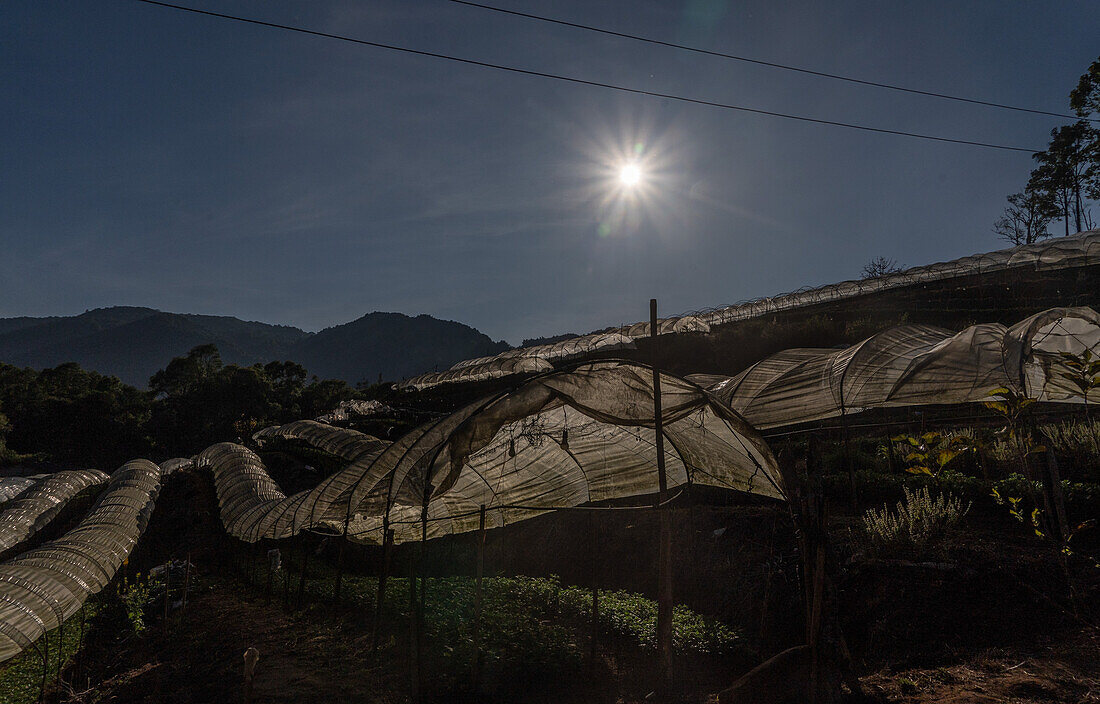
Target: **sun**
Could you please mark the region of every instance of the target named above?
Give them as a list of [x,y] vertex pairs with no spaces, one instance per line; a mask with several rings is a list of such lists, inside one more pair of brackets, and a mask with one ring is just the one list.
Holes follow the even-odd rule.
[[643,174],[640,166],[636,163],[627,163],[621,167],[619,174],[619,180],[622,185],[627,187],[631,187],[635,186],[641,182]]

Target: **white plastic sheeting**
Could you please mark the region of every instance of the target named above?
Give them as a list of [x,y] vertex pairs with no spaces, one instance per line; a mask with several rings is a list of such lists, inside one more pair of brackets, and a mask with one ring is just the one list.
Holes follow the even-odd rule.
[[544,359],[529,357],[508,357],[506,358],[493,358],[488,361],[441,372],[424,374],[401,382],[398,388],[413,388],[422,390],[443,384],[480,381],[522,374],[538,373],[550,370],[554,367]]
[[370,435],[351,429],[341,428],[317,421],[302,420],[263,429],[253,435],[253,440],[261,446],[269,440],[279,438],[303,441],[319,449],[349,461],[358,459],[366,453],[376,451],[389,443]]
[[[1056,238],[1041,242],[908,269],[900,273],[868,279],[853,280],[746,301],[731,305],[658,320],[658,334],[707,333],[714,326],[755,318],[779,312],[917,284],[1011,269],[1059,269],[1100,264],[1100,229],[1072,236]],[[649,321],[607,328],[602,331],[552,344],[510,350],[495,356],[462,361],[454,365],[452,369],[484,364],[508,357],[527,356],[557,361],[577,360],[600,350],[615,349],[614,344],[632,348],[634,340],[650,335]],[[603,337],[614,334],[621,342],[613,343]],[[402,386],[412,386],[407,381]]]
[[870,279],[852,280],[739,303],[693,314],[699,319],[712,326],[750,319],[783,311],[918,284],[978,274],[984,274],[1016,268],[1038,270],[1060,269],[1100,264],[1100,230],[1092,230],[1074,236],[1054,238],[1037,243],[965,257],[950,261],[911,268],[899,273]]
[[[564,340],[548,344],[511,349],[494,356],[459,361],[448,371],[422,375],[401,382],[397,387],[423,389],[442,384],[484,380],[527,373],[536,373],[553,369],[552,361],[561,362],[580,359],[593,353],[635,348],[634,337],[617,331],[611,332],[606,331]],[[681,327],[683,331],[699,323],[686,320]],[[679,319],[658,322],[668,323],[669,329],[661,332],[671,332],[675,322]],[[648,323],[645,331],[648,335]]]
[[0,478],[0,505],[14,498],[27,489],[35,485],[41,479],[46,475],[33,475],[29,477],[10,477]]
[[89,488],[102,484],[108,480],[108,475],[101,471],[92,469],[63,470],[39,479],[29,488],[0,507],[0,553],[4,553],[31,537],[50,522],[65,506],[72,499]]
[[0,565],[0,661],[7,660],[33,644],[37,639],[77,612],[87,597],[100,591],[110,582],[144,531],[152,512],[161,481],[161,472],[158,466],[146,460],[132,460],[114,473],[92,509],[78,526],[57,540],[49,542]]
[[[789,349],[762,360],[736,376],[724,379],[700,378],[711,391],[760,429],[823,419],[877,407],[964,403],[988,400],[990,391],[1001,386],[1043,401],[1080,401],[1078,393],[1061,375],[1061,353],[1081,354],[1086,349],[1100,355],[1100,315],[1088,307],[1050,309],[1028,318],[1009,328],[1000,324],[979,324],[956,333],[930,326],[902,326],[886,330],[846,349]],[[1100,394],[1089,400],[1100,402]]]
[[289,537],[303,530],[335,522],[341,524],[349,514],[349,501],[353,491],[369,473],[375,459],[389,444],[369,435],[312,421],[298,421],[276,428],[265,429],[256,434],[256,441],[262,443],[274,437],[299,439],[349,461],[350,465],[329,477],[313,489],[286,496],[268,474],[260,458],[248,448],[232,443],[220,443],[204,450],[196,459],[196,465],[209,468],[213,474],[222,522],[229,534],[248,543],[264,539]]
[[[353,493],[349,536],[360,541],[380,542],[386,515],[398,542],[419,539],[425,526],[427,538],[477,529],[481,505],[487,508],[487,525],[493,527],[579,504],[656,493],[658,486],[653,418],[652,369],[642,364],[607,360],[534,378],[516,389],[473,404],[412,431],[384,451],[369,470],[375,482],[363,481]],[[690,482],[723,487],[776,498],[784,498],[779,470],[769,450],[752,427],[694,383],[662,373],[662,414],[668,487],[675,488]]]
[[[384,521],[389,520],[398,542],[421,539],[423,510],[427,511],[427,538],[477,529],[479,507],[485,505],[490,528],[583,503],[656,493],[658,486],[653,418],[652,370],[644,365],[616,361],[595,363],[534,378],[516,390],[495,395],[419,427],[387,447],[382,442],[359,454],[350,448],[368,436],[305,420],[256,434],[259,443],[274,437],[294,437],[353,461],[312,491],[286,497],[268,474],[259,456],[242,446],[224,442],[202,451],[195,464],[212,469],[224,526],[231,535],[246,541],[290,536],[306,528],[326,527],[339,533],[347,523],[349,538],[380,543]],[[674,488],[690,482],[729,488],[775,498],[785,497],[775,459],[753,428],[696,384],[662,373],[664,434],[668,486]]]

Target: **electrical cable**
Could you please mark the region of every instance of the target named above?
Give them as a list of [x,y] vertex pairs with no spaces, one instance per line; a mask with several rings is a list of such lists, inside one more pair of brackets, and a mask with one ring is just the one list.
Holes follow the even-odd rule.
[[629,87],[620,85],[498,64],[356,38],[289,25],[232,15],[154,0],[132,0],[141,3],[196,14],[342,41],[393,51],[449,61],[485,68],[600,88],[626,93],[666,99],[675,101],[798,121],[890,135],[1015,152],[1034,153],[1041,150],[1036,149],[925,134],[773,111]]

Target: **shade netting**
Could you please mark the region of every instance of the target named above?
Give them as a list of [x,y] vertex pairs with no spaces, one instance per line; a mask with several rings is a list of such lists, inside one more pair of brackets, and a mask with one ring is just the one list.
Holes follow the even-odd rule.
[[[989,401],[991,390],[1004,387],[1041,401],[1082,402],[1081,394],[1063,375],[1066,371],[1062,354],[1100,353],[1100,316],[1089,307],[1049,309],[1009,327],[999,324],[978,324],[955,333],[937,327],[910,325],[885,330],[843,350],[795,348],[772,355],[731,378],[699,378],[717,396],[759,428],[769,428],[838,416],[873,408]],[[1089,401],[1100,401],[1100,392],[1094,392]]]
[[[1100,229],[1060,238],[907,269],[903,271],[878,277],[847,281],[770,296],[659,320],[657,334],[707,333],[714,326],[755,318],[780,312],[925,283],[1009,270],[1054,270],[1100,264]],[[553,343],[509,350],[498,355],[459,362],[452,369],[483,364],[509,357],[528,356],[555,361],[578,360],[599,351],[633,346],[634,339],[651,336],[649,321],[615,327]],[[466,380],[454,376],[440,383]]]
[[[537,377],[515,389],[481,400],[417,428],[389,445],[359,433],[306,420],[260,431],[254,438],[262,443],[276,437],[297,439],[351,461],[349,465],[313,490],[286,497],[269,475],[259,455],[240,445],[225,442],[205,449],[195,462],[212,470],[223,523],[230,534],[245,541],[287,537],[305,529],[325,528],[364,542],[381,542],[384,525],[392,527],[397,543],[478,529],[481,506],[486,508],[487,527],[501,526],[551,511],[588,503],[657,493],[658,482],[651,368],[635,363],[610,360]],[[775,498],[785,497],[775,459],[753,428],[696,384],[662,373],[665,456],[668,486],[673,489],[691,483],[723,487]]]
[[517,375],[543,372],[553,368],[552,364],[544,359],[536,357],[506,357],[504,358],[489,358],[488,360],[441,372],[429,373],[408,379],[399,384],[400,388],[426,389],[443,384],[481,381]]
[[0,661],[8,659],[30,646],[41,636],[78,611],[87,597],[103,589],[112,579],[146,528],[161,482],[161,469],[148,460],[133,460],[112,474],[94,506],[77,526],[62,537],[26,552],[0,565]]
[[1091,230],[1074,236],[1054,238],[1035,243],[907,269],[898,273],[872,278],[846,281],[738,303],[695,313],[695,317],[712,326],[750,319],[783,311],[875,293],[888,290],[960,277],[1012,270],[1056,270],[1100,264],[1100,230]]
[[[650,367],[632,362],[606,360],[530,379],[518,388],[469,405],[454,413],[415,429],[382,452],[370,470],[376,481],[360,483],[352,497],[348,536],[361,541],[381,542],[383,523],[388,522],[398,542],[478,529],[480,507],[485,506],[487,527],[495,527],[551,511],[587,503],[651,494],[658,491],[652,374]],[[779,470],[769,449],[750,425],[696,384],[662,372],[662,417],[668,487],[674,488],[693,483],[722,487],[777,498],[784,498]]]
[[247,542],[290,537],[305,529],[342,522],[349,514],[349,504],[353,490],[364,481],[373,481],[371,471],[375,460],[388,443],[357,431],[335,427],[314,421],[298,421],[280,427],[265,429],[254,436],[261,444],[273,438],[300,440],[348,461],[348,465],[310,490],[287,496],[269,475],[261,459],[251,450],[235,443],[220,443],[206,449],[196,457],[195,464],[212,471],[222,522],[229,534]]
[[29,488],[33,486],[46,475],[33,475],[29,477],[8,477],[0,478],[0,505],[14,498]]
[[60,471],[43,477],[35,481],[21,493],[0,506],[0,555],[31,537],[50,522],[65,506],[70,500],[92,487],[100,485],[108,480],[108,475],[101,471],[93,469]]

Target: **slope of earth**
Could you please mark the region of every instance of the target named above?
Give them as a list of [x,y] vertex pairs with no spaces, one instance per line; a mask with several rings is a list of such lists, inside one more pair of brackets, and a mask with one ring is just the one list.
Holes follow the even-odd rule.
[[1072,636],[1037,641],[1030,647],[998,648],[963,657],[957,662],[934,668],[886,668],[863,679],[864,685],[885,701],[901,704],[995,704],[1041,704],[1054,703],[1095,704],[1100,702],[1100,633],[1095,628],[1087,627]]

